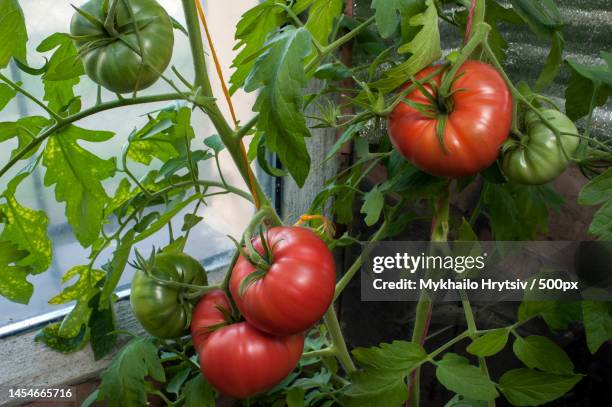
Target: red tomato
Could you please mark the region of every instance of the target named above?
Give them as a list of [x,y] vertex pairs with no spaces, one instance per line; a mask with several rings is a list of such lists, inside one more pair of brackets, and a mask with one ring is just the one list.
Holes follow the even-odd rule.
[[231,305],[225,293],[220,289],[209,292],[200,299],[193,311],[191,323],[191,332],[194,348],[199,349],[202,343],[205,342],[212,332],[211,327],[215,327],[222,323],[226,322],[226,314],[221,310],[226,310],[227,314],[231,313]]
[[[332,254],[325,243],[310,230],[302,227],[275,227],[267,230],[267,240],[272,253],[271,265],[264,277],[251,283],[243,294],[239,296],[242,280],[255,271],[255,267],[246,259],[240,256],[234,267],[230,281],[230,290],[238,308],[248,322],[259,329],[275,335],[286,335],[301,332],[311,327],[323,316],[333,299],[336,278],[335,265]],[[265,254],[259,238],[252,243],[257,251]]]
[[[447,113],[434,104],[418,89],[407,95],[408,100],[429,106],[435,112],[435,117],[429,117],[405,103],[398,104],[389,117],[388,128],[392,143],[403,156],[424,171],[439,176],[456,177],[472,175],[486,168],[496,160],[501,146],[508,136],[511,128],[512,116],[512,95],[500,74],[490,65],[476,61],[467,61],[460,68],[451,87],[451,94],[447,104],[450,109]],[[436,133],[436,125],[443,115],[447,116],[444,138],[445,152]],[[416,79],[422,79],[436,70],[440,66],[430,66],[417,74]],[[423,86],[437,98],[437,94],[428,83]],[[441,81],[442,72],[432,79],[439,86]]]
[[202,373],[208,382],[218,390],[226,395],[238,398],[247,398],[270,389],[279,383],[295,368],[303,352],[304,336],[300,334],[283,337],[273,336],[258,330],[247,322],[233,323],[227,320],[227,314],[224,310],[231,310],[231,305],[223,290],[214,290],[200,299],[193,312],[191,328],[193,343],[198,354]]
[[258,330],[245,321],[223,327],[213,332],[198,350],[201,371],[208,382],[220,392],[236,398],[247,398],[266,391],[272,388],[283,380],[296,366],[303,352],[304,340],[303,333],[284,337],[273,336]]

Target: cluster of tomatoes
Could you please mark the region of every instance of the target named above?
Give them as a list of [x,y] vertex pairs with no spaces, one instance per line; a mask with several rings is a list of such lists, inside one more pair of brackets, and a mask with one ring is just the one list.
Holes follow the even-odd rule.
[[[206,285],[204,271],[197,261],[184,254],[158,254],[149,266],[141,266],[133,279],[131,301],[135,315],[149,333],[162,338],[175,338],[183,335],[189,322],[193,344],[199,358],[202,373],[210,384],[223,394],[239,398],[246,398],[270,389],[283,380],[296,366],[303,352],[305,332],[321,319],[333,300],[336,278],[335,263],[331,252],[324,241],[311,230],[303,227],[273,227],[266,231],[263,243],[261,238],[253,239],[252,247],[265,262],[265,267],[254,263],[244,252],[237,260],[231,272],[229,283],[230,299],[221,288],[209,292],[199,299],[192,312],[191,304],[180,296],[187,291],[179,284]],[[180,282],[176,287],[163,281]]]
[[440,87],[443,81],[444,70],[437,66],[428,67],[416,75],[416,80],[424,82],[405,97],[405,103],[399,103],[388,118],[388,129],[391,140],[398,151],[407,159],[421,169],[434,175],[454,178],[473,175],[485,169],[494,163],[502,152],[500,163],[501,170],[509,181],[529,185],[540,185],[552,181],[566,169],[579,144],[577,129],[571,120],[558,110],[541,108],[516,115],[514,111],[512,94],[500,73],[490,65],[477,61],[466,61],[453,77],[451,88],[447,95],[440,95]]

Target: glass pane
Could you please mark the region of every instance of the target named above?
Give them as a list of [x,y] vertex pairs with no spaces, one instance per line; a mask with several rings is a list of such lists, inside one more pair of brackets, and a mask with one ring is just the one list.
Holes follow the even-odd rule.
[[[39,165],[35,173],[19,187],[17,198],[22,204],[31,208],[44,210],[49,215],[49,231],[54,253],[52,265],[47,272],[27,278],[34,286],[34,293],[29,305],[16,304],[0,296],[0,327],[63,307],[52,306],[47,303],[51,297],[61,291],[61,276],[74,265],[87,264],[89,252],[77,243],[64,215],[65,205],[55,202],[53,189],[44,187],[44,167]],[[185,251],[201,260],[209,267],[217,267],[226,260],[234,246],[227,235],[239,237],[253,211],[251,204],[239,197],[222,195],[208,199],[208,205],[199,209],[198,214],[205,220],[193,229]],[[76,123],[79,127],[109,130],[116,134],[110,143],[80,143],[83,147],[104,158],[118,157],[123,144],[132,130],[146,123],[146,113],[162,108],[167,102],[123,108],[104,112]],[[28,61],[31,66],[42,66],[45,60],[35,49],[44,38],[55,32],[67,32],[73,12],[70,4],[79,5],[85,1],[56,0],[51,7],[48,0],[21,1],[28,25]],[[228,0],[223,2],[206,2],[207,15],[217,51],[227,80],[231,73],[230,67],[233,56],[233,30],[241,14],[258,1]],[[191,79],[193,71],[188,41],[185,35],[175,29],[175,44],[172,64],[185,76]],[[43,113],[39,107],[20,96],[0,113],[0,121],[15,121],[21,117]],[[22,73],[13,67],[7,70],[13,80],[23,82],[23,87],[39,98],[44,97],[41,79]],[[204,148],[203,139],[214,133],[213,127],[201,112],[194,111],[192,124],[196,133],[195,146]],[[96,102],[97,86],[86,77],[82,77],[75,93],[82,96],[83,108],[91,106]],[[250,118],[254,96],[237,92],[233,98],[239,119],[244,122]],[[246,189],[228,154],[223,152],[220,160],[225,179],[230,184]],[[148,255],[152,246],[161,247],[168,243],[168,233],[165,229],[135,246],[142,252]],[[181,2],[174,0],[158,0],[177,21],[184,25]],[[213,159],[200,163],[200,178],[205,179],[220,179]],[[154,94],[170,92],[170,87],[161,80],[141,94]],[[0,151],[0,163],[7,162],[16,144],[5,142]],[[0,191],[5,190],[7,181],[27,162],[22,161],[10,172],[0,179]],[[211,64],[209,70],[215,94],[221,98],[221,86]],[[118,173],[116,177],[105,184],[108,195],[112,194],[124,174]],[[135,163],[128,163],[137,176],[144,175],[148,168]],[[134,270],[127,269],[118,288],[126,288]],[[96,263],[97,267],[106,262],[112,252],[112,247],[100,255]],[[183,218],[182,214],[175,217],[173,228],[176,233],[180,233]],[[104,100],[115,99],[114,95],[105,91],[102,95]],[[225,103],[220,103],[227,118],[229,114]],[[193,205],[183,212],[191,213]],[[168,68],[166,75],[173,76]],[[159,160],[154,165],[161,166]]]

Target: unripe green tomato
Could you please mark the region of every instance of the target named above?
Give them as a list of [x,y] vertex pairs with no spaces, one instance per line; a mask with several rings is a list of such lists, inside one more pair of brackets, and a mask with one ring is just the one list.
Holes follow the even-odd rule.
[[[187,288],[179,288],[166,285],[150,277],[145,271],[137,270],[132,280],[130,302],[135,316],[147,332],[157,337],[167,339],[179,337],[188,333],[193,305],[184,295],[191,291]],[[197,260],[183,253],[163,253],[155,255],[155,262],[151,274],[161,280],[198,285],[205,285],[207,280],[204,268]]]
[[[123,0],[117,0],[116,18],[114,28],[117,34],[110,33],[101,25],[94,23],[77,11],[73,16],[70,30],[80,54],[87,74],[93,81],[115,93],[128,93],[147,88],[157,81],[170,62],[174,43],[173,25],[171,19],[162,6],[154,0],[128,0],[133,12],[130,13]],[[103,24],[106,20],[109,10],[104,10],[105,0],[89,0],[80,9]]]
[[[549,122],[563,134],[558,139],[550,128],[532,111],[527,112],[525,116],[525,137],[519,142],[511,146],[504,151],[501,166],[503,172],[509,181],[521,184],[532,185],[540,185],[550,182],[563,173],[569,164],[568,157],[572,157],[579,144],[578,132],[573,122],[561,112],[551,109],[542,109],[541,113]],[[574,134],[573,136],[565,133]]]

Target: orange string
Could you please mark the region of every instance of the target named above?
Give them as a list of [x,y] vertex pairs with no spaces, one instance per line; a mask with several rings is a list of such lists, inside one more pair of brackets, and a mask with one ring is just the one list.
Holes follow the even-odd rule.
[[[223,75],[221,66],[214,47],[212,39],[200,0],[195,0],[198,13],[204,29],[215,66],[216,71],[220,81],[225,98],[229,107],[230,113],[235,126],[238,126],[238,121],[228,88],[227,87]],[[255,186],[255,178],[250,166],[245,146],[242,140],[239,141],[240,151],[247,170],[249,181],[249,187],[254,200],[255,207],[259,209],[261,205]]]

